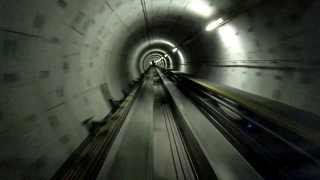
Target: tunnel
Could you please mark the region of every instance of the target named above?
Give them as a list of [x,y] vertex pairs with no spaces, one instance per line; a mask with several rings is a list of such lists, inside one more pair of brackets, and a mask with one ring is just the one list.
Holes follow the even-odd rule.
[[[8,180],[79,179],[218,179],[223,180],[252,179],[320,179],[320,167],[319,141],[320,125],[320,35],[320,2],[314,0],[32,0],[0,0],[1,57],[0,126],[0,179]],[[163,113],[170,113],[165,118],[173,117],[174,132],[161,135],[161,118]],[[114,124],[115,130],[109,130],[116,118],[122,117],[121,113],[125,115],[119,126]],[[110,137],[108,145],[94,145],[95,141],[107,142],[103,137]],[[168,145],[162,144],[164,135],[169,137],[171,152]],[[173,168],[172,161],[179,156],[180,163]],[[181,146],[171,146],[170,137]],[[185,165],[181,161],[181,157],[185,158]],[[83,153],[92,153],[83,157]],[[96,159],[92,165],[90,159]],[[178,149],[173,153],[173,147]],[[109,133],[115,132],[113,137]]]

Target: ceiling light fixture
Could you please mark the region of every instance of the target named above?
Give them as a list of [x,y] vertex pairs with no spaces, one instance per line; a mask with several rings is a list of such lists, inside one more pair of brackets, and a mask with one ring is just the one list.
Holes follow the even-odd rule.
[[159,59],[154,62],[157,63],[165,58],[162,57],[160,58]]
[[175,48],[171,51],[175,52],[179,49],[177,48]]
[[219,20],[214,21],[207,25],[209,26],[206,27],[206,31],[210,31],[214,29],[220,25],[223,21],[223,19],[221,18],[217,19]]

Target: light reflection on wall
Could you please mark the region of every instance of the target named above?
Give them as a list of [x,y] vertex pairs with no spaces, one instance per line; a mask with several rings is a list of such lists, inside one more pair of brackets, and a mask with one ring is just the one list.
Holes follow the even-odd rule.
[[183,54],[178,50],[178,52],[177,50],[180,60],[181,60],[180,63],[184,63],[185,61]]
[[[219,58],[221,60],[243,60],[243,55],[239,55],[239,53],[244,54],[243,52],[245,47],[240,38],[236,35],[237,31],[232,25],[227,24],[217,29],[218,33],[218,34],[221,40],[221,45],[222,53]],[[248,76],[235,76],[232,74],[227,72],[228,69],[221,68],[217,68],[217,73],[216,77],[219,78],[218,82],[222,82],[227,85],[233,85],[233,87],[240,87],[242,82],[245,82],[248,78]]]
[[183,65],[185,61],[183,54],[179,51],[181,50],[178,50],[177,52],[182,62],[182,65],[179,66],[179,71],[183,72],[187,72],[187,71],[186,67],[188,66]]
[[213,11],[213,8],[208,5],[210,4],[204,1],[198,0],[192,0],[188,5],[188,9],[189,9],[194,12],[204,17],[208,17],[212,15]]
[[218,57],[222,60],[243,60],[241,59],[244,58],[237,53],[242,52],[244,47],[243,46],[240,41],[239,36],[236,35],[237,32],[235,28],[228,24],[218,28],[218,33],[221,40],[221,48],[224,49],[223,54],[222,52],[221,57]]

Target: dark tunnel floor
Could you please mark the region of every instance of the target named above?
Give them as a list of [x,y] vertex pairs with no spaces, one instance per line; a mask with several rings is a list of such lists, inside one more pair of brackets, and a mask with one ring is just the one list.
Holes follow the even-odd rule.
[[[169,102],[165,97],[163,88],[157,83],[157,76],[155,79],[151,76],[157,73],[152,70],[147,77],[143,86],[141,94],[133,108],[129,114],[122,130],[120,131],[100,172],[97,179],[185,179],[198,179],[200,175],[195,172],[194,167],[195,166],[191,159],[185,143],[181,134],[181,127],[178,128],[177,121]],[[260,179],[259,175],[253,170],[247,162],[243,160],[240,154],[233,148],[227,148],[231,146],[217,130],[213,130],[213,141],[224,149],[217,154],[210,152],[210,157],[217,157],[220,153],[220,162],[223,158],[223,164],[229,164],[230,168],[223,165],[218,165],[217,169],[222,171],[217,175],[224,178],[235,176],[247,179]],[[205,117],[200,115],[198,110],[194,107],[190,109],[193,105],[189,102],[185,102],[189,105],[182,108],[192,113],[197,120],[203,120],[208,123]],[[195,129],[195,132],[199,131],[206,132],[202,125]],[[204,134],[198,137],[202,141],[206,141]],[[208,146],[210,144],[208,140],[202,146]],[[213,177],[218,178],[215,174]],[[240,166],[242,170],[239,172]]]
[[[210,123],[181,92],[156,69],[153,68],[147,73],[138,95],[131,108],[108,153],[104,162],[101,166],[94,167],[101,170],[96,172],[97,179],[187,179],[262,179],[255,169],[236,151],[240,151],[234,144],[230,144],[224,135],[216,129]],[[191,78],[195,81],[200,81],[219,89],[229,93],[247,101],[253,102],[276,113],[293,112],[295,108],[291,107],[225,86],[177,72],[173,73],[186,77]],[[204,176],[199,167],[206,169],[206,168],[213,169],[212,177],[207,169]],[[177,109],[173,108],[171,101],[175,101]],[[306,111],[299,116],[310,115]],[[200,160],[203,155],[208,161]],[[179,120],[177,110],[182,115]],[[188,126],[182,125],[183,121],[187,122]],[[196,138],[190,141],[191,136]],[[82,167],[85,172],[87,167]],[[317,118],[316,114],[311,116]],[[224,165],[215,164],[218,162]],[[186,132],[190,131],[192,135]],[[198,146],[198,150],[194,149]],[[203,164],[199,166],[199,162]],[[171,95],[168,96],[169,91]]]

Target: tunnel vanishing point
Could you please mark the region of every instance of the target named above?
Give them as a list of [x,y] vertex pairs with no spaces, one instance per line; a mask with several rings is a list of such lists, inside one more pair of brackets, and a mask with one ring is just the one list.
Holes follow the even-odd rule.
[[0,0],[0,145],[0,180],[86,179],[208,179],[231,180],[272,179],[320,179],[320,9],[320,1],[312,0]]

